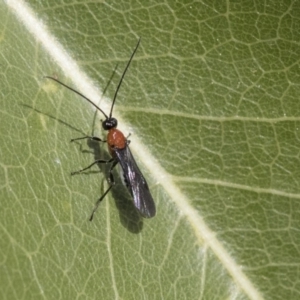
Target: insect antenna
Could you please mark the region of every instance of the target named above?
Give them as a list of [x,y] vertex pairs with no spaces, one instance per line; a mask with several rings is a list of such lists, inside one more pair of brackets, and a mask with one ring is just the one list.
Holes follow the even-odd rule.
[[120,80],[115,93],[112,104],[109,116],[110,119],[112,116],[113,109],[118,92],[122,83],[123,79],[124,78],[128,68],[139,46],[141,38],[139,38],[138,42],[128,62]]
[[88,98],[81,93],[69,86],[60,81],[53,77],[49,76],[44,76],[44,78],[47,78],[57,82],[58,83],[70,90],[77,94],[86,100],[102,113],[105,117],[107,120],[108,118],[108,117],[100,107],[98,106]]

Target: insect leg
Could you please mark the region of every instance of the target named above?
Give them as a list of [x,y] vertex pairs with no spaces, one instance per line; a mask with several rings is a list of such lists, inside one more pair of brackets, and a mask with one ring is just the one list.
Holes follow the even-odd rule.
[[112,159],[113,162],[109,171],[109,186],[107,190],[105,192],[98,200],[95,205],[95,206],[89,219],[91,221],[93,220],[94,214],[98,208],[100,204],[110,190],[113,186],[115,183],[114,178],[112,172],[112,171],[114,168],[118,163],[119,162],[115,159]]
[[82,137],[71,139],[71,142],[84,139],[90,139],[94,141],[102,142],[106,142],[106,140],[103,140],[97,137],[93,136],[85,136],[83,137]]
[[102,160],[100,159],[93,162],[93,163],[86,167],[82,169],[77,171],[71,172],[71,175],[77,174],[89,169],[94,165],[100,163],[109,163],[114,161],[114,158],[109,159],[111,160]]

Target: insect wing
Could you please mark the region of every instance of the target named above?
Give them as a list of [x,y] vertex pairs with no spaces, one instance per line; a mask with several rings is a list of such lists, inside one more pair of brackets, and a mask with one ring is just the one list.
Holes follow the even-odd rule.
[[127,186],[133,198],[134,204],[137,209],[142,216],[146,218],[150,218],[155,216],[156,212],[155,204],[150,192],[148,185],[145,179],[137,165],[132,154],[128,145],[122,149],[114,149],[114,151],[122,168]]

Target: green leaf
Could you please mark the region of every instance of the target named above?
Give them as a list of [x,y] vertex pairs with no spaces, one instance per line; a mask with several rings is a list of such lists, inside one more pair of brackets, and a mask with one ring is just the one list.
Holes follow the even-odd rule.
[[[110,2],[27,1],[29,8],[21,1],[7,0],[0,5],[0,93],[1,97],[0,124],[0,196],[1,202],[0,299],[265,299],[298,299],[300,290],[298,283],[300,209],[299,106],[300,83],[299,53],[300,24],[298,2],[207,1],[197,2],[152,1]],[[70,177],[70,172],[87,166],[98,157],[110,159],[105,145],[84,140],[71,143],[69,139],[92,134],[105,137],[98,120],[102,119],[84,99],[43,76],[53,75],[93,99],[107,112],[121,75],[139,37],[143,39],[119,91],[114,114],[119,119],[120,128],[126,135],[130,133],[130,146],[148,182],[157,207],[157,216],[152,219],[141,219],[133,207],[132,201],[115,170],[116,185],[101,204],[92,222],[87,221],[95,203],[107,188],[108,166],[93,167],[90,172]]]

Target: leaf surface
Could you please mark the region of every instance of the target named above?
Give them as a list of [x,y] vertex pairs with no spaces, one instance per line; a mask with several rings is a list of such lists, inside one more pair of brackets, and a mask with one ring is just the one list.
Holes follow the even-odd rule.
[[[0,299],[298,299],[300,290],[298,284],[300,199],[299,118],[299,39],[300,31],[298,3],[274,1],[268,4],[245,1],[162,2],[158,1],[141,2],[29,1],[30,9],[25,11],[22,1],[5,1],[0,6],[0,95],[1,99],[0,120],[0,169],[1,229],[0,258]],[[105,144],[82,140],[70,144],[70,139],[94,133],[103,138],[99,120],[104,116],[95,113],[92,107],[81,98],[42,76],[54,76],[92,98],[107,112],[122,73],[139,37],[143,40],[120,88],[114,113],[124,134],[130,134],[131,148],[148,182],[157,206],[157,216],[152,219],[140,219],[116,171],[116,185],[101,204],[92,222],[87,221],[95,203],[107,188],[108,166],[93,167],[90,172],[70,177],[70,172],[87,166],[97,158],[110,159]],[[78,65],[75,73],[70,66],[69,60]],[[57,44],[63,51],[56,53]]]

